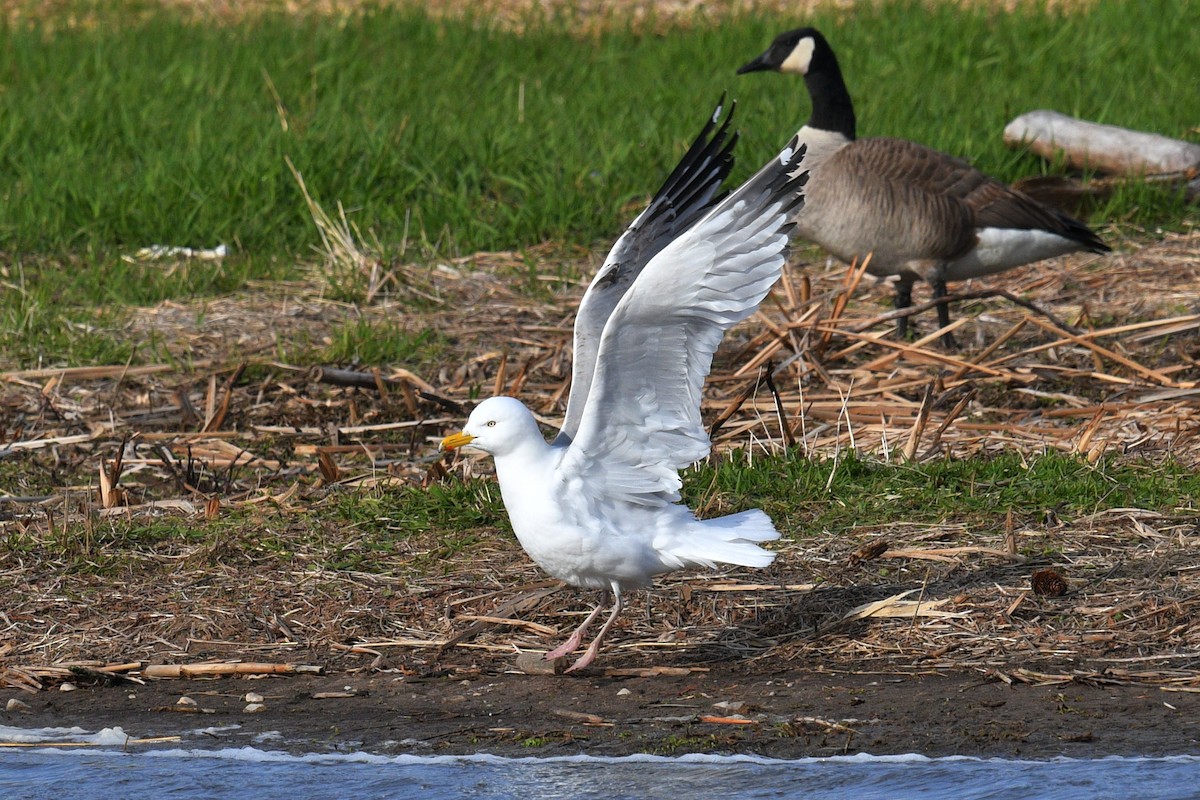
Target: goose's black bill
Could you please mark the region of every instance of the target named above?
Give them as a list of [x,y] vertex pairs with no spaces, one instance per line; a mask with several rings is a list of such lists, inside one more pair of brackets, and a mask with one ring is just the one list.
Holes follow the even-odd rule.
[[738,68],[737,74],[744,74],[757,71],[773,70],[775,68],[773,63],[768,57],[770,51],[767,51]]

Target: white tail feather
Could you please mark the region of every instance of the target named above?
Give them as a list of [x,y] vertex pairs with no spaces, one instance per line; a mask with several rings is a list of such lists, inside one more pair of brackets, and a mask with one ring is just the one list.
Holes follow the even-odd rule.
[[735,514],[696,522],[662,553],[664,561],[671,557],[679,561],[671,568],[703,567],[714,568],[718,563],[760,568],[770,565],[777,554],[759,547],[756,543],[777,540],[780,536],[768,516],[760,510],[755,509]]

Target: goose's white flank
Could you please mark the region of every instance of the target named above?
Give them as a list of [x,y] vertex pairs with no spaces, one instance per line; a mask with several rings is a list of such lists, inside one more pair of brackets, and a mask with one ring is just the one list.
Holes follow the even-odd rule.
[[765,568],[775,556],[759,544],[779,538],[771,520],[759,509],[701,521],[681,502],[679,470],[708,455],[711,444],[700,415],[701,393],[714,353],[728,328],[752,314],[782,273],[792,219],[803,204],[803,150],[794,139],[780,154],[731,194],[719,196],[720,185],[732,164],[728,119],[719,128],[720,107],[649,206],[618,240],[584,296],[576,319],[574,376],[564,426],[552,444],[545,441],[532,413],[514,397],[492,397],[474,408],[462,432],[443,439],[446,450],[468,445],[493,455],[501,492],[515,534],[527,554],[547,573],[577,587],[602,590],[604,598],[562,645],[544,655],[548,661],[576,651],[611,594],[612,610],[596,636],[568,672],[591,665],[622,607],[622,591],[649,585],[656,574],[723,563]]

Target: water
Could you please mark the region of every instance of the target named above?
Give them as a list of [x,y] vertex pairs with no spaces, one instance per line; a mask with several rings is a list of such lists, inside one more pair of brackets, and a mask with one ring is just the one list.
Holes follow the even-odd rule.
[[[583,756],[507,759],[483,755],[458,757],[388,756],[365,753],[296,755],[254,747],[207,750],[173,746],[120,748],[125,736],[118,728],[91,734],[75,729],[22,730],[0,726],[0,741],[37,742],[36,748],[0,748],[0,798],[19,800],[116,800],[135,797],[195,799],[228,798],[307,800],[410,798],[445,800],[449,798],[611,800],[672,797],[699,800],[756,800],[760,798],[855,799],[1004,800],[1107,798],[1185,799],[1200,796],[1200,757],[1068,759],[1043,761],[907,756],[857,756],[780,760],[743,756],[713,756],[598,758]],[[85,747],[55,746],[55,741],[89,742]]]

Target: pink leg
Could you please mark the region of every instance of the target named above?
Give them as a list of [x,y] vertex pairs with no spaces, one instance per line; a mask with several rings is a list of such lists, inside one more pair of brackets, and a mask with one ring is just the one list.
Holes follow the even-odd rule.
[[584,621],[571,635],[566,642],[544,655],[543,659],[549,661],[567,655],[579,647],[586,632],[598,615],[607,598],[607,591],[601,599],[601,603],[597,605]]
[[586,651],[566,672],[581,670],[591,665],[597,657],[602,642],[612,626],[623,607],[623,603],[619,587],[614,583],[613,590],[615,601],[612,611],[605,623]]

